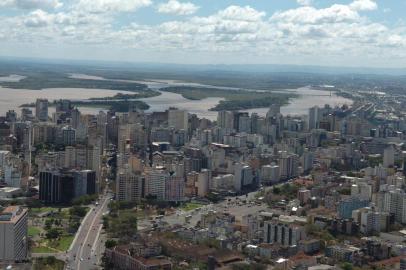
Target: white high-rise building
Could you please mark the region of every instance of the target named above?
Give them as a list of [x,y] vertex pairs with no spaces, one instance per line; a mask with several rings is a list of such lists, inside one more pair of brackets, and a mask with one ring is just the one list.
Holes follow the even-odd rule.
[[241,163],[236,163],[234,166],[234,177],[235,183],[234,188],[236,192],[241,191],[244,186],[247,186],[252,184],[254,179],[252,169],[251,167],[245,164]]
[[0,214],[0,261],[5,262],[9,261],[10,262],[18,261],[20,262],[26,260],[28,255],[28,211],[19,206],[9,206],[3,210]]
[[351,196],[355,197],[359,197],[363,199],[366,199],[371,200],[372,196],[372,186],[366,183],[362,182],[361,182],[351,186]]
[[387,212],[391,213],[395,215],[395,220],[398,222],[405,224],[406,222],[406,194],[403,190],[397,189],[393,190],[390,190],[384,193],[384,200],[383,207],[385,212]]
[[184,110],[172,109],[171,108],[168,112],[168,125],[169,127],[173,127],[175,130],[179,130],[183,129],[184,130],[188,130],[188,112]]
[[7,165],[4,170],[4,179],[8,186],[13,187],[20,188],[21,186],[21,180],[22,172],[17,168],[13,166]]
[[148,195],[155,196],[157,200],[161,200],[161,201],[165,200],[166,196],[165,195],[166,186],[166,182],[170,175],[163,170],[155,169],[151,169],[153,170],[148,171],[146,175],[146,190],[145,194]]
[[37,99],[36,102],[36,110],[35,114],[36,118],[40,121],[47,121],[48,119],[48,100],[46,99]]
[[274,243],[278,243],[285,246],[294,246],[299,244],[299,241],[305,239],[306,235],[305,230],[303,226],[298,226],[292,223],[284,223],[277,220],[271,220],[265,222],[264,227],[264,242],[273,244]]
[[227,175],[222,175],[215,177],[212,178],[210,184],[210,189],[216,191],[226,191],[233,190],[234,188],[234,175],[230,174],[225,174]]
[[125,169],[121,171],[117,174],[116,191],[116,196],[117,200],[122,201],[132,201],[139,202],[144,194],[144,190],[145,180],[142,175],[133,173],[129,168],[125,168]]
[[219,113],[218,111],[217,121],[217,125],[222,128],[229,129],[231,129],[230,130],[234,128],[234,116],[232,112],[228,111],[220,111]]
[[280,169],[280,173],[281,179],[289,179],[295,177],[299,175],[298,171],[299,159],[297,155],[295,154],[289,154],[285,151],[281,151],[283,152],[280,152],[281,157],[279,159],[278,164]]
[[320,108],[317,106],[316,106],[309,109],[309,121],[308,126],[309,130],[316,129],[318,128],[318,122],[320,117],[319,116],[319,112]]
[[303,154],[302,159],[302,164],[304,172],[307,172],[313,169],[314,157],[314,153],[309,151],[307,148]]

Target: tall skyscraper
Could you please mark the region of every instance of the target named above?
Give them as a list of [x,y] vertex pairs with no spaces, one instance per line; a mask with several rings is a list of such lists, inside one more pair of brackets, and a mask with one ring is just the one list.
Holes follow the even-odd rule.
[[278,164],[280,168],[280,173],[281,179],[289,179],[298,176],[298,171],[299,159],[297,155],[295,154],[289,154],[285,151],[280,152],[281,156],[278,162]]
[[37,99],[36,102],[36,110],[35,114],[36,118],[40,121],[47,121],[48,119],[48,100],[46,99]]
[[117,174],[116,187],[116,196],[117,200],[122,201],[133,201],[138,202],[144,197],[145,187],[145,177],[139,174],[133,173],[128,167],[125,168]]
[[171,127],[172,127],[177,130],[183,129],[184,130],[188,130],[188,112],[184,110],[172,109],[174,108],[170,109],[169,108],[168,117],[168,126]]
[[0,214],[0,261],[5,262],[7,261],[12,262],[16,261],[19,262],[26,260],[28,255],[28,215],[28,211],[19,206],[9,206],[3,210]]
[[52,172],[40,172],[39,177],[39,199],[46,203],[70,203],[74,196],[74,175],[67,173],[54,171]]
[[384,149],[384,151],[383,164],[385,168],[392,166],[394,166],[395,162],[395,150],[393,146],[394,145],[389,145],[388,147]]
[[62,141],[65,146],[70,146],[75,144],[76,140],[76,130],[74,129],[70,126],[65,126],[67,127],[62,128]]
[[318,128],[319,114],[320,107],[316,106],[309,109],[309,113],[308,118],[309,116],[309,121],[308,126],[309,130],[316,129]]
[[91,170],[81,170],[83,171],[78,171],[74,172],[74,187],[75,191],[74,193],[74,197],[77,197],[85,195],[91,195],[96,193],[96,172]]
[[220,111],[219,113],[218,111],[217,122],[218,126],[222,128],[228,129],[232,129],[234,124],[234,116],[232,112],[228,111]]
[[165,196],[166,182],[170,175],[163,170],[155,169],[153,169],[146,174],[146,195],[154,196],[158,200],[165,200]]

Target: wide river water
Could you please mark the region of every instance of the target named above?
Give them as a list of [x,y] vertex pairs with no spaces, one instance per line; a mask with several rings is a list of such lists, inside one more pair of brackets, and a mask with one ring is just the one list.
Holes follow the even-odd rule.
[[[38,90],[14,89],[4,88],[0,87],[0,115],[4,115],[9,110],[15,110],[19,113],[21,104],[34,102],[38,98],[46,98],[51,101],[58,99],[63,99],[82,100],[90,98],[99,98],[113,96],[118,93],[130,93],[125,91],[97,89],[57,88]],[[171,107],[175,107],[186,110],[199,116],[210,119],[216,119],[217,112],[208,111],[221,101],[221,98],[209,98],[198,101],[187,100],[177,93],[162,92],[162,95],[156,97],[140,99],[150,105],[149,112],[156,111],[163,111]],[[308,109],[314,106],[323,106],[327,104],[334,106],[346,104],[351,105],[352,101],[342,97],[337,96],[332,92],[327,91],[315,90],[308,87],[301,88],[287,91],[298,94],[299,96],[290,100],[290,104],[286,105],[281,108],[281,113],[285,115],[302,115],[308,113]],[[128,81],[126,82],[142,83],[146,84],[150,88],[156,90],[170,86],[195,86],[211,88],[216,86],[168,80],[154,80],[147,81]],[[99,77],[80,74],[71,74],[72,78],[95,80],[107,80]],[[91,113],[95,114],[102,109],[93,107],[80,107],[81,113]],[[18,81],[24,77],[15,75],[11,75],[7,77],[0,77],[0,81]],[[268,110],[267,108],[250,109],[248,112],[254,112],[264,116]],[[224,89],[236,89],[232,88],[221,87]],[[51,114],[54,108],[50,108]]]

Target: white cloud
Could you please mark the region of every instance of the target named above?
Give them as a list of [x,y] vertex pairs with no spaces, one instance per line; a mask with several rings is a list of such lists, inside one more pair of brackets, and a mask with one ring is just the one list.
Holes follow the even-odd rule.
[[262,19],[266,14],[265,12],[258,11],[255,9],[249,6],[242,7],[240,6],[230,6],[224,10],[218,12],[218,16],[219,16],[224,19],[232,20],[253,21],[257,21]]
[[304,6],[308,6],[312,5],[312,2],[314,1],[310,0],[297,0],[297,3],[300,5]]
[[[130,56],[138,52],[153,57],[158,55],[175,58],[175,55],[187,53],[191,56],[211,55],[214,60],[222,62],[224,55],[232,59],[258,59],[263,62],[269,59],[294,59],[299,61],[312,60],[318,64],[324,59],[354,62],[363,59],[372,59],[376,54],[377,61],[392,63],[391,59],[399,60],[404,58],[406,63],[406,27],[402,25],[389,26],[372,20],[361,12],[373,8],[359,5],[359,0],[347,5],[333,5],[326,8],[318,8],[310,6],[302,6],[292,9],[277,12],[269,16],[264,12],[249,6],[241,6],[233,5],[207,16],[193,16],[152,25],[146,25],[139,23],[118,24],[115,20],[119,11],[125,12],[135,10],[143,6],[114,6],[112,0],[104,0],[102,5],[79,9],[77,4],[71,5],[60,12],[39,10],[35,10],[27,14],[23,13],[16,16],[0,16],[0,34],[3,38],[2,44],[13,42],[19,46],[39,44],[49,46],[73,46],[89,53],[91,46],[100,46],[109,51],[120,53],[126,50]],[[77,0],[84,4],[88,0]]]
[[64,5],[58,0],[1,0],[0,2],[0,6],[9,7],[11,7],[23,9],[53,9],[62,7]]
[[163,13],[181,15],[190,15],[196,13],[196,11],[200,8],[194,4],[190,2],[186,2],[182,3],[176,0],[170,0],[166,3],[163,3],[158,6],[158,12]]
[[373,0],[356,0],[350,4],[349,7],[355,10],[361,11],[365,11],[376,10],[378,7],[377,3]]
[[316,24],[332,23],[347,22],[351,22],[358,21],[360,18],[359,14],[348,6],[344,5],[337,5],[337,4],[330,7],[322,9],[317,9],[313,7],[302,7],[281,12],[275,13],[271,18],[272,21],[287,22],[293,23]]
[[150,6],[153,2],[150,0],[80,0],[75,7],[75,9],[94,13],[120,12],[130,12],[135,11],[140,8]]
[[54,15],[48,13],[42,10],[37,10],[32,12],[31,12],[29,16],[24,20],[24,24],[28,27],[44,27],[48,25],[53,20],[54,16]]

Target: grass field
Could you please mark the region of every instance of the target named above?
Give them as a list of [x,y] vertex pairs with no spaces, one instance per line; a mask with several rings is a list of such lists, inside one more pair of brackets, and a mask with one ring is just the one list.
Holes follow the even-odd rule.
[[30,226],[28,228],[28,236],[33,237],[38,236],[36,235],[40,234],[41,230],[38,227]]
[[74,238],[74,236],[70,235],[64,235],[59,238],[59,239],[52,241],[44,239],[40,241],[39,242],[39,246],[35,247],[32,248],[32,252],[35,253],[47,253],[64,252],[68,250]]
[[[41,224],[40,226],[30,226],[28,230],[28,234],[31,238],[35,238],[32,244],[32,253],[53,253],[64,252],[68,250],[74,238],[74,235],[70,234],[68,229],[60,224],[66,225],[71,223],[69,222],[80,222],[82,216],[75,216],[80,214],[74,211],[70,211],[75,209],[73,208],[60,208],[44,207],[40,208],[33,208],[31,213],[32,217],[31,217],[35,222],[32,224]],[[44,225],[44,236],[40,237],[41,238],[35,237],[41,233],[41,228],[42,224],[51,220],[51,224],[52,228],[56,228],[62,232],[61,236],[59,238],[51,240],[45,237],[46,230]],[[52,210],[55,214],[50,217],[36,217],[43,213],[51,212]],[[83,207],[86,212],[90,211],[88,207]],[[58,221],[58,224],[55,222]]]
[[198,208],[203,206],[203,204],[195,203],[187,203],[180,208],[185,211],[190,211]]
[[55,253],[55,250],[47,247],[45,246],[40,246],[36,247],[33,247],[32,249],[32,253]]
[[58,212],[58,208],[54,207],[43,207],[39,208],[32,208],[30,209],[30,213],[35,214],[42,214],[44,213],[53,211],[54,212]]
[[58,244],[55,248],[62,251],[67,251],[69,248],[74,238],[74,236],[70,235],[66,235],[64,236],[63,236],[59,239]]

